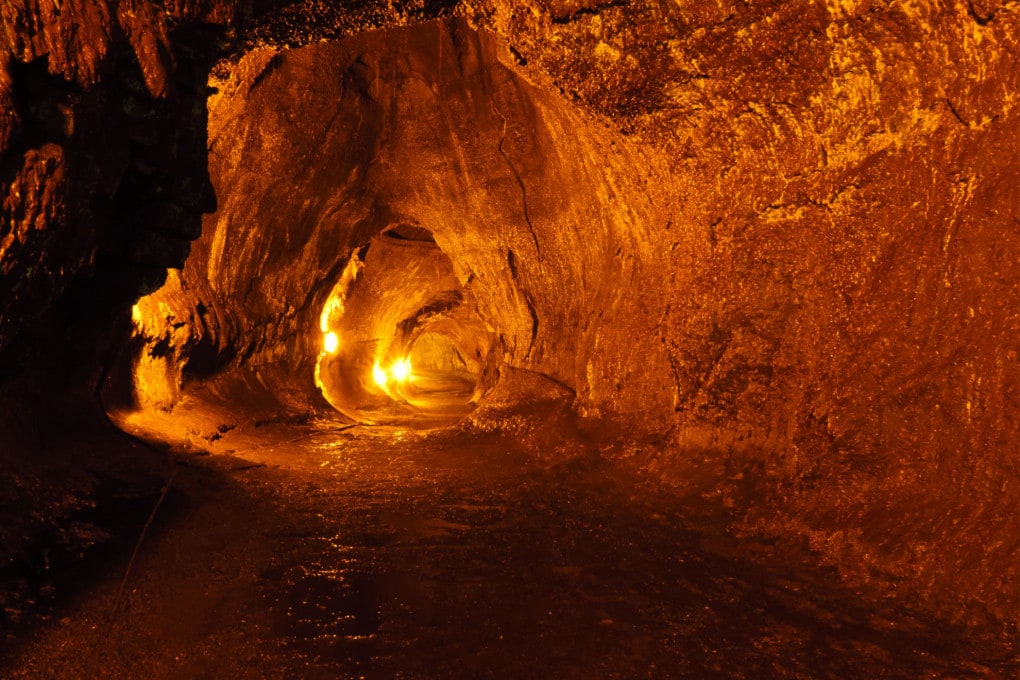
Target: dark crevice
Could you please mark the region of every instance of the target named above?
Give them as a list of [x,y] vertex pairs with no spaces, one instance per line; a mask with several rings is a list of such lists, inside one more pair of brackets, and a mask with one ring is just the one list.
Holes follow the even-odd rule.
[[532,323],[531,326],[530,341],[529,348],[526,357],[531,355],[535,345],[539,329],[539,317],[535,308],[534,302],[530,294],[525,293],[524,298]]
[[974,0],[967,0],[967,5],[968,13],[979,26],[986,26],[993,21],[998,13],[1006,9],[1007,2],[1004,2],[999,6],[994,9],[979,11],[975,4]]
[[402,223],[389,228],[382,232],[384,236],[397,240],[427,243],[436,243],[432,232],[425,228],[414,225]]
[[595,16],[606,10],[620,8],[624,8],[629,6],[631,2],[624,0],[614,0],[610,2],[598,3],[590,7],[583,7],[568,14],[558,15],[554,14],[551,18],[552,23],[557,24],[568,24],[576,21],[585,16]]
[[10,65],[11,93],[15,111],[20,123],[18,134],[13,137],[14,144],[3,152],[3,180],[5,186],[13,176],[11,166],[15,172],[20,169],[22,156],[30,149],[38,149],[48,143],[65,144],[73,117],[72,109],[74,98],[81,95],[81,90],[77,85],[49,72],[48,57],[44,56],[28,63],[12,61]]
[[497,111],[496,112],[502,120],[503,124],[498,145],[498,151],[503,158],[510,169],[521,191],[523,214],[529,230],[535,249],[539,264],[541,265],[542,257],[535,228],[531,220],[528,208],[527,191],[522,178],[515,166],[507,155],[504,149],[504,145],[507,135],[507,118]]
[[960,115],[952,101],[947,96],[944,100],[948,108],[952,114],[955,119],[962,125],[966,127],[970,127],[970,124]]
[[520,66],[527,66],[528,61],[514,46],[510,45],[508,48],[512,55]]
[[253,79],[249,90],[255,90],[262,82],[266,78],[281,67],[284,59],[284,53],[278,53],[269,59],[262,69]]

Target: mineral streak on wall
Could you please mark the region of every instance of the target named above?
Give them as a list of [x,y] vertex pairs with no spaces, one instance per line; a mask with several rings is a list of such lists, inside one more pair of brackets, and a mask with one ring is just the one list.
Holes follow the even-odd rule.
[[[566,387],[609,451],[640,452],[642,464],[665,482],[727,508],[735,531],[805,541],[852,580],[888,589],[945,617],[1015,623],[1020,537],[1017,423],[1020,419],[1020,192],[1020,11],[1015,3],[959,2],[936,4],[769,2],[746,6],[492,2],[453,8],[461,18],[365,33],[291,49],[279,46],[337,35],[297,9],[250,32],[245,50],[219,66],[208,103],[209,168],[218,201],[187,256],[177,247],[198,232],[139,231],[127,217],[156,205],[168,228],[180,229],[203,208],[204,165],[194,165],[195,127],[206,114],[168,92],[187,60],[148,4],[76,17],[96,38],[77,43],[35,4],[4,5],[6,65],[0,73],[3,221],[0,234],[0,357],[11,355],[13,338],[47,328],[40,319],[78,274],[85,282],[130,270],[134,290],[152,288],[152,274],[180,266],[161,291],[139,303],[155,399],[173,403],[182,382],[248,369],[292,406],[322,403],[313,376],[323,346],[322,311],[351,258],[396,224],[426,229],[453,271],[434,292],[460,296],[435,316],[437,334],[478,350],[504,383],[526,368]],[[382,276],[383,293],[402,300],[419,290],[413,278]],[[125,109],[123,92],[136,92],[159,116]],[[103,114],[119,106],[126,124],[113,131]],[[168,130],[192,146],[156,142]],[[80,304],[108,306],[105,292]],[[171,152],[187,147],[186,169]],[[133,298],[112,305],[127,314]]]

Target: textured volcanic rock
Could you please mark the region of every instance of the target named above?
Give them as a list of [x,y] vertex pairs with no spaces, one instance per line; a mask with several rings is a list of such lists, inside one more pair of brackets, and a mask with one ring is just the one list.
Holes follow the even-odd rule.
[[[572,114],[561,102],[517,77],[496,59],[492,39],[482,40],[462,23],[436,24],[388,33],[366,33],[344,41],[287,51],[256,51],[244,58],[210,103],[211,167],[220,202],[182,275],[183,287],[197,292],[189,307],[174,303],[174,294],[153,297],[182,319],[201,306],[221,310],[241,332],[234,343],[249,367],[285,361],[287,376],[304,367],[301,381],[312,390],[309,363],[318,354],[320,311],[352,252],[388,228],[407,222],[429,230],[448,259],[478,318],[498,336],[505,363],[544,374],[582,393],[582,405],[609,391],[592,372],[595,353],[622,366],[633,351],[629,343],[606,341],[604,331],[626,332],[630,340],[651,339],[651,322],[635,312],[627,283],[636,277],[637,253],[653,258],[648,225],[666,219],[655,216],[653,161],[598,124]],[[622,402],[635,411],[657,403],[670,386],[661,345],[658,373],[631,370],[634,400]],[[423,283],[410,269],[405,276],[389,277],[385,297],[410,298]],[[365,325],[390,312],[385,301],[365,313]]]
[[[1020,213],[1017,164],[1020,18],[1012,5],[961,2],[887,7],[874,3],[773,2],[744,6],[552,3],[530,12],[493,4],[479,6],[475,20],[505,35],[518,62],[549,74],[564,95],[631,135],[664,147],[680,198],[674,214],[659,333],[669,352],[676,388],[678,455],[653,462],[654,469],[679,482],[706,471],[731,482],[723,501],[758,506],[744,518],[745,530],[793,533],[798,526],[811,544],[838,564],[880,565],[943,606],[964,590],[1015,621],[1018,537],[1018,380]],[[693,449],[704,449],[705,467],[699,469]]]
[[[451,265],[463,300],[443,333],[493,333],[503,383],[489,394],[511,394],[526,370],[576,393],[575,406],[611,450],[622,450],[681,491],[728,508],[734,530],[806,542],[850,579],[905,596],[944,616],[1015,624],[1020,543],[1020,478],[1017,473],[1020,369],[1020,111],[1020,15],[1015,4],[960,1],[930,5],[791,1],[738,5],[552,2],[528,4],[481,2],[455,8],[463,19],[342,37],[359,26],[410,21],[407,13],[360,8],[361,16],[304,2],[281,11],[241,37],[242,52],[220,66],[209,106],[209,168],[219,201],[185,263],[160,292],[139,302],[140,373],[150,405],[173,406],[182,385],[232,373],[251,375],[291,410],[325,407],[313,375],[323,343],[319,315],[353,254],[397,223],[427,228]],[[25,4],[4,5],[6,63],[0,71],[3,218],[0,234],[0,348],[7,372],[25,352],[6,350],[15,335],[54,327],[40,322],[77,274],[89,283],[72,308],[125,313],[133,298],[183,261],[201,210],[212,208],[204,191],[204,49],[190,54],[143,4],[69,3],[65,18]],[[369,338],[383,338],[393,319],[368,311]],[[225,8],[191,8],[176,15],[228,18]],[[89,28],[88,40],[66,28],[72,20]],[[617,448],[609,423],[629,430]],[[394,298],[419,290],[411,277],[400,288]]]

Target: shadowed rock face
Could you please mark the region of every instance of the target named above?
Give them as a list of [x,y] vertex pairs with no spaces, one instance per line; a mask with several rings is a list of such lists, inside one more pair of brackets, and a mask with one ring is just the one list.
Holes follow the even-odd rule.
[[[250,373],[293,412],[335,405],[354,417],[409,415],[369,381],[380,342],[450,369],[441,357],[479,351],[469,402],[513,390],[524,369],[568,389],[608,451],[628,453],[665,482],[730,509],[733,531],[806,541],[852,581],[878,580],[946,616],[1007,620],[1015,615],[1020,506],[1017,466],[1020,209],[1019,17],[1015,8],[960,2],[933,9],[778,2],[726,9],[536,3],[530,12],[492,2],[459,10],[465,18],[361,34],[294,49],[257,45],[221,66],[209,104],[209,169],[219,202],[183,265],[162,290],[138,303],[145,405],[171,406],[184,386]],[[90,252],[89,220],[68,227],[66,195],[96,196],[68,160],[88,155],[73,144],[26,145],[4,211],[1,289],[12,291],[40,256],[62,263]],[[333,325],[341,348],[372,345],[359,359],[323,359],[323,311],[354,258],[364,263],[359,295]],[[7,296],[0,328],[22,327],[30,309],[45,309],[66,284],[51,276],[25,297]],[[428,231],[436,246],[387,255],[383,233],[401,224]],[[63,91],[48,81],[19,96],[58,111]],[[52,244],[8,236],[61,226],[69,236]],[[184,253],[154,244],[154,269],[178,264]],[[310,13],[296,29],[281,21],[277,44],[316,28]],[[158,73],[143,69],[135,80],[159,91]],[[93,304],[126,311],[126,303],[103,294]],[[412,337],[430,336],[414,355]],[[432,316],[418,312],[445,299]]]
[[143,2],[123,2],[113,9],[104,2],[67,3],[59,10],[51,3],[15,2],[2,5],[4,43],[0,47],[0,171],[3,218],[0,228],[0,372],[10,379],[28,364],[34,372],[86,373],[98,362],[96,351],[108,345],[109,329],[138,296],[161,286],[168,267],[181,267],[188,253],[190,241],[199,235],[201,214],[216,207],[206,163],[206,83],[208,70],[222,46],[222,30],[185,23],[170,31],[174,18]]

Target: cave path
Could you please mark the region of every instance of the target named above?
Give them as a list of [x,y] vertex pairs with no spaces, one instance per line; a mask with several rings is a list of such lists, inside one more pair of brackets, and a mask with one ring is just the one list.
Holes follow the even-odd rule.
[[174,483],[147,536],[112,615],[125,564],[118,564],[19,644],[4,677],[209,678],[643,678],[766,678],[1001,677],[1006,667],[985,665],[956,632],[897,611],[866,604],[827,571],[810,567],[765,545],[737,544],[704,527],[691,530],[675,497],[650,491],[632,472],[566,437],[544,462],[504,435],[456,431],[425,433],[393,428],[279,428],[268,445],[236,455],[178,456]]

